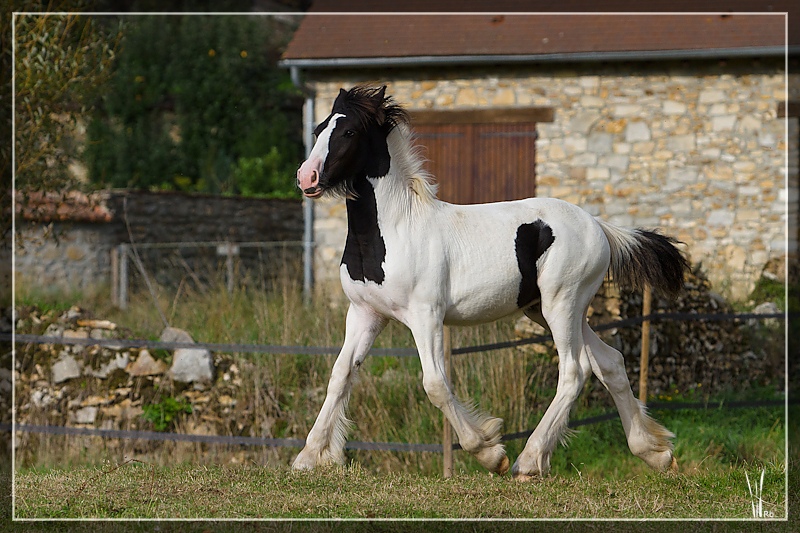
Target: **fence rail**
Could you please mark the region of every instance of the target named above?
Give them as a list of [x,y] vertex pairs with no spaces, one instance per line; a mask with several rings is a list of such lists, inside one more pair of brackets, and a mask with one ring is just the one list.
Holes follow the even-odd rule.
[[[208,343],[166,342],[141,339],[104,339],[76,338],[22,334],[0,333],[0,341],[10,341],[18,343],[53,344],[115,347],[120,348],[139,348],[172,350],[177,349],[203,349],[220,352],[310,355],[337,355],[341,347],[304,346],[228,343]],[[645,321],[653,323],[662,321],[703,320],[715,321],[728,320],[755,320],[774,319],[783,320],[787,318],[787,313],[776,313],[762,314],[752,313],[730,314],[668,313],[657,313],[648,315],[619,320],[591,327],[596,331],[601,331],[638,325]],[[553,340],[551,335],[541,335],[517,340],[451,349],[453,355],[477,353],[546,342]],[[368,355],[377,356],[406,357],[418,355],[416,348],[372,348]],[[788,318],[794,318],[800,315],[793,313]]]
[[[131,430],[112,430],[77,427],[19,424],[0,424],[0,432],[8,432],[12,431],[43,434],[81,436],[95,436],[103,438],[160,441],[186,442],[225,445],[287,447],[299,448],[305,446],[305,439],[253,437],[241,436],[203,435]],[[651,410],[710,409],[731,409],[765,407],[777,407],[789,404],[800,405],[800,400],[785,401],[773,400],[761,400],[763,401],[708,403],[695,402],[653,403],[648,406]],[[349,441],[345,445],[345,449],[378,451],[443,453],[444,448],[442,444],[403,443],[399,442],[371,442]],[[616,419],[619,415],[617,410],[607,413],[568,422],[570,429]],[[533,429],[502,435],[501,440],[505,442],[527,438],[533,433]],[[451,450],[461,450],[460,444],[452,443]]]

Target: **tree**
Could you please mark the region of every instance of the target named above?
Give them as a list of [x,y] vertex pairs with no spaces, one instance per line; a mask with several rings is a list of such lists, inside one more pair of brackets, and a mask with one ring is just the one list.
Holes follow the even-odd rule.
[[265,195],[283,197],[296,196],[293,175],[302,156],[301,99],[285,71],[276,67],[280,47],[286,43],[290,30],[270,16],[183,16],[141,16],[133,18],[128,25],[113,75],[102,101],[89,126],[86,159],[91,180],[100,186],[152,189],[170,189],[228,194]]
[[34,190],[61,190],[67,188],[79,188],[83,185],[67,170],[70,161],[79,158],[81,147],[74,144],[73,139],[77,119],[91,112],[98,98],[98,93],[109,78],[119,36],[119,28],[103,28],[94,18],[80,15],[45,14],[17,16],[15,22],[15,115],[15,182],[17,189],[24,192]]

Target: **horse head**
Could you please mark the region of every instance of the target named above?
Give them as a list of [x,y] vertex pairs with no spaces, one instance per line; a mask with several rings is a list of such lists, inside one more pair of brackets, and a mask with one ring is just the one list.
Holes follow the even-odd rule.
[[375,88],[357,86],[347,91],[342,88],[333,105],[331,114],[315,128],[316,142],[308,158],[297,171],[297,185],[308,198],[317,198],[327,192],[348,197],[355,197],[354,185],[357,180],[369,177],[382,177],[388,173],[390,160],[386,137],[400,123],[408,123],[407,112],[385,95],[386,86]]

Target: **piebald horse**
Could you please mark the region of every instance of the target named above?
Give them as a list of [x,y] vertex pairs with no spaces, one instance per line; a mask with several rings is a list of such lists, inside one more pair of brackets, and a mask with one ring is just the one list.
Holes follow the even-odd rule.
[[519,311],[551,330],[558,354],[557,393],[511,469],[513,476],[521,481],[548,474],[553,448],[567,435],[569,412],[587,377],[593,372],[611,394],[619,413],[631,452],[657,470],[677,469],[670,432],[651,418],[632,392],[621,353],[604,343],[587,324],[587,308],[609,271],[615,283],[635,289],[648,284],[658,293],[671,297],[681,291],[687,262],[671,238],[653,231],[620,228],[594,217],[575,205],[551,197],[473,205],[453,205],[437,199],[434,181],[422,168],[423,160],[413,142],[407,112],[380,88],[356,87],[338,94],[329,116],[315,128],[316,143],[297,173],[297,184],[308,199],[330,194],[346,198],[348,231],[340,268],[341,285],[349,301],[344,342],[332,370],[324,402],[303,448],[292,464],[294,469],[312,469],[320,464],[343,463],[347,428],[346,409],[354,377],[374,341],[391,318],[411,329],[421,362],[424,389],[430,401],[444,413],[457,434],[460,445],[490,471],[506,474],[510,463],[501,440],[502,420],[464,406],[453,393],[443,368],[443,325],[472,325],[496,320]]

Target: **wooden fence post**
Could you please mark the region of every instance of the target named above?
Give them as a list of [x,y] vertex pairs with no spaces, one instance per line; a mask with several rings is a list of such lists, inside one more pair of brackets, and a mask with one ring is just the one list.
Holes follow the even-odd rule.
[[110,251],[110,265],[111,301],[114,306],[119,306],[119,251],[117,247],[112,247]]
[[[642,332],[640,362],[639,391],[639,398],[642,403],[646,405],[647,399],[647,387],[649,364],[650,338],[650,321],[646,319],[642,321]],[[645,285],[643,292],[643,303],[642,314],[645,318],[651,314],[651,306],[652,294],[650,285]]]
[[128,270],[129,248],[128,244],[123,243],[119,245],[119,264],[120,268],[119,279],[119,289],[118,293],[119,303],[119,308],[123,310],[127,308],[128,296]]
[[[453,452],[452,429],[450,423],[447,418],[443,416],[443,438],[442,442],[443,454],[443,477],[446,479],[452,477],[453,471]],[[451,338],[451,334],[449,326],[443,326],[444,365],[445,374],[448,382],[452,388],[451,373],[451,357],[452,353]]]

